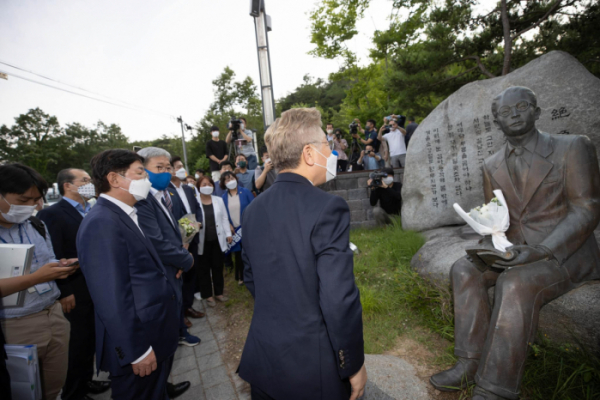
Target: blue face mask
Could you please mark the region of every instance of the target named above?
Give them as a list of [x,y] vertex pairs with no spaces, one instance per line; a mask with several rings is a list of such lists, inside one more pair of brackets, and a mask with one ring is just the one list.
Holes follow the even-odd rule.
[[146,169],[148,176],[153,188],[160,191],[165,190],[168,186],[171,179],[171,174],[167,172],[161,173],[154,173]]

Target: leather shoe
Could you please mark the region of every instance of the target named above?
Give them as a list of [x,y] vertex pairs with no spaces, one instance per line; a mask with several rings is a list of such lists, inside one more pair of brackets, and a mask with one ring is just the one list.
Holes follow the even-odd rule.
[[109,381],[100,381],[92,380],[87,382],[88,392],[94,394],[100,394],[109,390],[111,386],[111,382]]
[[189,328],[192,327],[193,324],[192,323],[187,317],[184,317],[184,323],[188,329]]
[[479,360],[473,359],[459,358],[455,366],[447,370],[434,375],[430,379],[430,383],[438,390],[448,392],[458,391],[464,389],[474,382],[474,378],[479,364]]
[[185,310],[185,315],[186,317],[195,318],[202,318],[206,315],[204,313],[196,310],[190,307],[191,308],[189,308]]
[[474,390],[472,400],[506,400],[506,398],[499,396],[484,389],[478,386],[476,386]]
[[180,383],[176,384],[167,383],[167,392],[169,399],[173,399],[181,395],[188,390],[190,386],[190,382],[189,381],[185,381]]

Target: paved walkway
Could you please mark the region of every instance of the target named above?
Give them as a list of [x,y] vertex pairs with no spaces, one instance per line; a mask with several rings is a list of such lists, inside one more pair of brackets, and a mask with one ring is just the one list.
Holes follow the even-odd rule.
[[[200,345],[194,347],[178,346],[170,377],[170,382],[177,383],[184,381],[189,381],[192,387],[186,392],[176,400],[250,400],[249,385],[235,374],[236,365],[225,366],[222,351],[223,345],[226,341],[225,326],[226,322],[225,318],[219,314],[216,308],[206,307],[202,302],[195,300],[194,308],[206,312],[207,317],[200,319],[191,319],[193,325],[188,331],[202,339]],[[111,400],[110,391],[101,395],[91,396],[95,399],[102,400]],[[101,373],[97,379],[107,380],[107,374]]]

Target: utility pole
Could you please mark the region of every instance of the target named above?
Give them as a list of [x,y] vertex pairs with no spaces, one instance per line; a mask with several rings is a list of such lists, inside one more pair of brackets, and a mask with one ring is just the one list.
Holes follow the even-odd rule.
[[177,118],[177,122],[181,123],[182,140],[183,153],[184,157],[184,161],[185,167],[189,174],[190,171],[188,167],[188,163],[186,145],[185,138],[185,134],[183,121],[181,116]]
[[250,0],[250,15],[254,18],[257,44],[257,49],[260,75],[261,93],[263,109],[263,119],[265,131],[275,121],[275,105],[272,81],[269,46],[268,43],[268,32],[272,30],[271,22],[271,18],[266,14],[264,0]]

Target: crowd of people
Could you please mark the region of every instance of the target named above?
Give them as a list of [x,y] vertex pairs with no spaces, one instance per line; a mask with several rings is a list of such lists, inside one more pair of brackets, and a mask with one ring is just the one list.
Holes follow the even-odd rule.
[[[91,175],[83,169],[71,168],[60,171],[56,180],[62,199],[51,206],[41,207],[49,186],[36,170],[18,163],[0,165],[0,241],[5,244],[34,244],[31,274],[0,280],[0,292],[3,297],[24,290],[25,299],[22,307],[0,309],[0,352],[5,344],[36,344],[38,352],[44,399],[54,399],[61,393],[64,400],[91,399],[88,395],[101,393],[111,388],[113,399],[176,398],[190,387],[189,381],[174,385],[167,382],[176,346],[198,346],[202,339],[188,332],[194,321],[206,315],[193,307],[194,298],[205,301],[210,308],[228,300],[224,290],[225,267],[229,267],[239,285],[244,285],[244,265],[242,253],[242,222],[250,204],[274,185],[285,164],[276,169],[266,146],[259,150],[263,165],[258,165],[251,132],[243,119],[235,142],[230,131],[224,142],[217,127],[211,129],[212,139],[206,145],[206,154],[210,161],[210,171],[197,170],[189,174],[181,159],[160,148],[148,147],[135,152],[117,149],[104,151],[91,160]],[[327,179],[350,168],[381,171],[387,174],[380,187],[371,188],[371,201],[377,221],[389,224],[391,215],[400,213],[400,184],[393,181],[394,170],[385,165],[404,166],[399,139],[409,141],[408,133],[392,117],[388,133],[377,132],[374,120],[369,120],[360,142],[365,146],[358,161],[350,166],[346,152],[348,145],[340,130],[328,123],[324,140],[329,151],[338,153],[334,164],[326,163]],[[192,215],[200,228],[191,241],[184,243],[179,221]],[[0,398],[11,399],[9,378],[0,353]],[[110,372],[110,381],[92,380],[95,356],[97,369]],[[387,142],[390,150],[380,156],[380,146]]]

